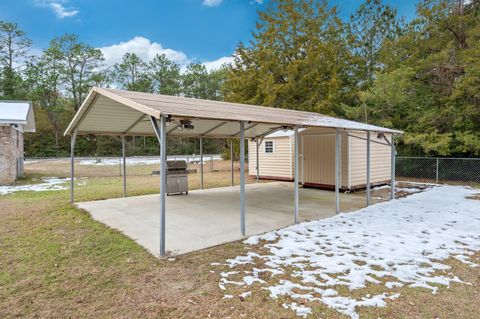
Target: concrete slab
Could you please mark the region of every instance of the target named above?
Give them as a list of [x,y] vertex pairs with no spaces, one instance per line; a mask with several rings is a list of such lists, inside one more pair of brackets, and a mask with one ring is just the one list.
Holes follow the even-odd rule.
[[[188,195],[167,196],[166,209],[166,249],[173,254],[182,254],[241,239],[239,208],[239,186],[190,191]],[[147,195],[90,202],[76,203],[77,207],[88,211],[93,218],[113,228],[119,230],[155,255],[159,256],[159,195]],[[282,228],[293,224],[293,183],[282,182],[246,184],[246,232],[248,236]],[[334,215],[334,192],[316,189],[300,188],[299,193],[300,210],[299,215],[301,221],[325,218]],[[356,194],[341,194],[341,211],[352,211],[365,206],[365,197]]]

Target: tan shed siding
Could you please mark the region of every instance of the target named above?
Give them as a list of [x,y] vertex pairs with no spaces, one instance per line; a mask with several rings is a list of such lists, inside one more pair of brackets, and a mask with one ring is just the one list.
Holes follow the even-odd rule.
[[[309,130],[308,134],[303,135],[304,141],[305,173],[305,183],[309,183],[325,185],[335,185],[335,130],[324,131],[318,132],[313,132]],[[342,134],[341,143],[341,167],[342,187],[348,187],[348,139],[346,134]],[[329,135],[319,135],[326,132]]]
[[349,139],[347,133],[342,133],[341,136],[341,186],[346,188],[350,188],[349,181]]
[[[371,182],[376,183],[390,180],[391,159],[390,146],[372,142],[375,141],[385,143],[385,139],[378,139],[376,133],[371,133],[371,137],[372,141],[371,146]],[[350,147],[351,154],[350,155],[350,175],[351,187],[354,187],[358,185],[366,185],[366,140],[359,139],[351,136],[349,138],[351,146]],[[366,133],[353,133],[350,135],[366,138]],[[390,139],[390,135],[386,134],[386,138]]]
[[[298,139],[298,154],[299,158],[298,173],[298,180],[301,184],[302,180],[302,138],[301,134],[299,134]],[[290,142],[291,152],[290,151],[291,157],[291,175],[293,179],[295,175],[295,165],[294,167],[295,159],[295,138],[293,134],[290,138]]]
[[[291,165],[290,166],[290,170],[292,178],[296,177],[295,176],[295,165],[294,167],[295,161],[295,139],[293,134],[289,139],[290,139],[290,161]],[[300,155],[300,151],[299,149],[299,153]],[[299,172],[299,176],[301,176],[300,174]],[[299,158],[300,160],[300,157]],[[300,170],[299,171],[300,173]]]
[[[302,152],[303,154],[302,147],[302,136],[303,135],[299,134],[298,139],[298,157],[299,161],[298,170],[298,179],[299,183],[302,183],[302,177],[303,173],[302,172],[303,167]],[[291,169],[291,175],[293,179],[295,175],[295,165],[294,167],[295,159],[295,138],[293,134],[290,138],[291,148],[291,164],[292,162]]]
[[[259,170],[260,176],[286,178],[290,179],[293,178],[291,161],[292,149],[291,141],[289,137],[276,137],[274,138],[265,138],[262,142],[259,149],[259,156],[260,168]],[[248,146],[249,168],[249,175],[256,175],[256,142],[249,142]],[[265,153],[265,141],[273,141],[274,145],[274,153]]]

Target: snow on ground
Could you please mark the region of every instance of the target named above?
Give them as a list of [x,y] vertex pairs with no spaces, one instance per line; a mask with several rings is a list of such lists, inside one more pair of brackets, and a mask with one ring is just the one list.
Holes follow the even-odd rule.
[[[480,201],[466,198],[479,190],[456,186],[437,186],[408,197],[371,206],[352,213],[340,214],[331,218],[304,223],[261,235],[251,237],[244,241],[248,253],[228,260],[223,264],[230,270],[222,273],[219,285],[229,296],[234,291],[252,291],[252,286],[257,285],[268,292],[271,299],[286,296],[289,301],[281,306],[295,312],[298,316],[306,317],[313,311],[309,302],[320,302],[352,318],[358,318],[357,307],[385,307],[388,301],[399,297],[396,288],[404,286],[430,289],[434,294],[442,287],[447,287],[452,283],[464,283],[460,278],[456,277],[442,261],[452,257],[472,267],[480,266],[469,257],[476,251],[480,251]],[[350,291],[356,291],[369,285],[378,285],[384,292],[373,296],[368,294],[358,299],[338,291],[340,286],[346,287]]]
[[[84,159],[79,161],[80,165],[108,166],[118,165],[122,162],[120,158],[101,158],[97,159]],[[126,159],[127,166],[144,165],[149,165],[160,164],[160,160],[158,158],[150,157],[130,157]],[[200,156],[196,155],[197,156],[169,156],[167,160],[184,160],[190,162],[196,162],[200,161]],[[204,164],[208,163],[212,159],[212,155],[204,155]],[[221,155],[213,155],[213,160],[220,160],[222,159]]]
[[[68,183],[70,180],[70,178],[46,177],[47,178],[42,178],[42,182],[40,183],[20,185],[4,186],[0,186],[0,195],[4,195],[9,194],[16,192],[23,191],[32,191],[37,192],[42,191],[46,191],[65,190],[69,188]],[[76,185],[85,185],[86,181],[79,181]]]

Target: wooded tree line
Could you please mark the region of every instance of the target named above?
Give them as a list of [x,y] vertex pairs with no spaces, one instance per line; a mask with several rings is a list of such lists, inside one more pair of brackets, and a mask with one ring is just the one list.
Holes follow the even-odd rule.
[[[202,64],[192,63],[184,69],[164,55],[158,55],[146,62],[134,53],[126,53],[120,62],[110,67],[105,67],[102,52],[79,39],[76,35],[68,34],[55,38],[40,56],[28,56],[32,42],[16,23],[0,22],[0,99],[26,99],[34,102],[37,122],[37,133],[26,137],[26,156],[59,156],[69,154],[69,139],[63,137],[63,131],[86,96],[91,86],[114,87],[131,90],[200,98],[240,102],[311,111],[404,130],[406,134],[399,138],[399,153],[407,155],[480,156],[480,0],[419,0],[416,17],[407,22],[395,9],[379,0],[365,0],[349,19],[341,19],[336,7],[329,6],[326,1],[308,0],[273,0],[259,17],[252,41],[247,44],[239,43],[233,65],[209,72]],[[120,140],[116,138],[86,136],[78,140],[78,150],[81,155],[114,155],[120,152]],[[155,138],[128,138],[129,154],[156,154],[159,148]],[[195,153],[199,147],[190,139],[170,139],[169,153]],[[205,152],[221,152],[223,141],[207,141]]]
[[397,10],[379,0],[365,0],[348,20],[341,20],[336,8],[328,6],[327,2],[310,0],[283,0],[272,1],[269,8],[260,14],[253,40],[248,45],[240,44],[236,53],[235,64],[229,73],[224,86],[224,96],[228,100],[318,112],[403,130],[407,133],[399,139],[399,153],[406,155],[480,156],[480,0],[422,0],[418,2],[416,16],[408,22],[397,14]]

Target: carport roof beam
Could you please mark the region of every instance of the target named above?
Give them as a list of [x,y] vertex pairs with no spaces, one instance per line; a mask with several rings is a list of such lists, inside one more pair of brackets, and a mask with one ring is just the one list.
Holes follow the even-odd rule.
[[[246,128],[243,129],[244,133],[249,130],[257,126],[259,124],[254,124]],[[232,134],[232,137],[239,135],[242,132],[238,131],[234,134]]]
[[145,118],[146,114],[142,114],[139,118],[124,131],[123,134],[127,134],[129,132],[139,123]]
[[200,135],[203,136],[207,135],[207,134],[212,132],[219,128],[228,123],[229,122],[223,122],[219,124],[214,126],[203,133]]

